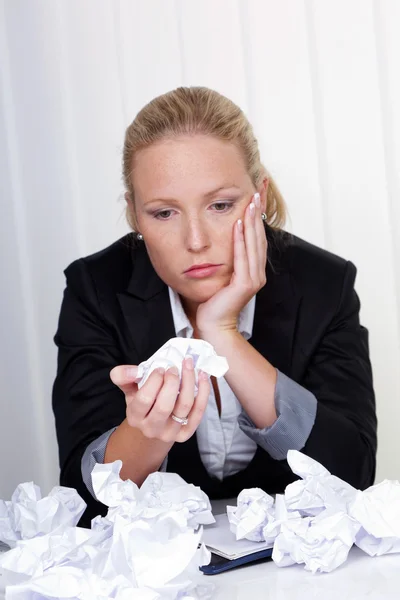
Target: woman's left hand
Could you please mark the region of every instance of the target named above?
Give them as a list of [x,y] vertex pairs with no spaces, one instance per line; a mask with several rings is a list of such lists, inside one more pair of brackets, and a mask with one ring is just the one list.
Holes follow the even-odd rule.
[[235,223],[233,232],[234,256],[233,274],[230,283],[219,291],[206,302],[198,306],[196,317],[196,326],[201,338],[206,339],[208,333],[212,334],[218,331],[237,331],[237,320],[241,310],[250,300],[266,283],[267,242],[264,225],[261,215],[260,196],[257,192],[245,212],[244,221],[240,220]]

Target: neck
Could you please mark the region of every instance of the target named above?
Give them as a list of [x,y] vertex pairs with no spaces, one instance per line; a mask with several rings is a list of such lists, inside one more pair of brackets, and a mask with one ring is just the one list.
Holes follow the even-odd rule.
[[181,296],[180,297],[181,303],[184,310],[192,326],[194,331],[196,332],[196,316],[199,303],[187,299]]

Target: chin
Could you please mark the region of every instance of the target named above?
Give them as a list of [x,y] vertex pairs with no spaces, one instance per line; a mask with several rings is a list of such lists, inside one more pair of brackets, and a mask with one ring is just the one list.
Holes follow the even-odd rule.
[[216,281],[210,280],[204,280],[193,283],[188,286],[185,286],[185,290],[181,292],[183,296],[192,301],[198,303],[204,303],[206,302],[219,291],[228,284],[220,280]]

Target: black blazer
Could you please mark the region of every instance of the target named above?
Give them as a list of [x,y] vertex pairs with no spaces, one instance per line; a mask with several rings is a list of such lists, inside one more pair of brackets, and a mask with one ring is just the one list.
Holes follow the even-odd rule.
[[[359,488],[365,488],[374,482],[377,426],[367,330],[359,324],[359,301],[354,289],[356,270],[353,264],[288,234],[278,234],[267,228],[268,247],[267,285],[257,294],[253,333],[250,343],[278,369],[312,392],[318,400],[316,420],[303,452],[320,462],[333,473]],[[88,505],[82,524],[88,524],[90,518],[105,511],[104,506],[94,500],[86,488],[81,475],[81,458],[88,444],[109,429],[120,424],[125,417],[125,399],[121,391],[112,384],[108,374],[114,366],[122,364],[140,364],[175,334],[167,287],[153,269],[143,243],[135,244],[130,233],[101,252],[74,262],[65,271],[67,281],[55,341],[58,347],[58,369],[53,391],[53,409],[55,414],[61,472],[60,483],[77,489]],[[239,473],[221,482],[209,476],[201,461],[195,434],[189,441],[172,446],[168,459],[168,470],[179,473],[185,480],[200,486],[212,498],[236,496],[245,487],[261,487],[268,493],[282,492],[288,483],[296,479],[285,460],[277,462],[259,447],[250,465]]]

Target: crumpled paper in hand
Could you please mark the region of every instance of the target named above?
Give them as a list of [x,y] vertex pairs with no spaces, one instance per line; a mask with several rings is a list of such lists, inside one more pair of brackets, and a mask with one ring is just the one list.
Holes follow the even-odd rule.
[[47,497],[42,498],[39,487],[32,482],[28,482],[18,485],[12,496],[11,501],[0,500],[0,541],[14,548],[19,540],[25,540],[76,525],[81,517],[86,507],[86,503],[82,500],[74,489],[55,485]]
[[289,450],[287,459],[292,471],[303,479],[287,485],[284,495],[277,495],[274,503],[266,500],[267,495],[259,489],[244,490],[238,495],[238,507],[226,507],[233,532],[241,538],[270,543],[273,548],[272,558],[278,566],[289,566],[295,564],[304,564],[306,569],[314,572],[330,572],[345,562],[351,547],[355,544],[371,556],[400,552],[400,483],[396,481],[385,481],[362,492],[332,474],[316,461],[297,451]]
[[193,359],[196,387],[197,392],[198,373],[201,370],[211,376],[220,377],[224,376],[229,367],[226,358],[217,355],[212,345],[205,341],[196,339],[186,338],[173,338],[168,341],[153,355],[148,359],[138,365],[138,371],[136,379],[139,388],[142,387],[152,372],[157,368],[163,368],[166,370],[174,366],[178,369],[180,378],[182,374],[182,365],[185,358],[191,356]]
[[[149,476],[140,489],[130,481],[122,481],[119,476],[122,461],[96,466],[91,477],[98,499],[110,506],[107,516],[93,519],[91,529],[67,526],[57,527],[48,533],[17,542],[14,548],[0,557],[0,570],[3,584],[7,585],[6,600],[33,600],[38,597],[45,599],[63,598],[85,600],[146,598],[153,600],[171,600],[197,597],[197,587],[193,582],[200,566],[209,562],[212,554],[201,544],[202,524],[214,521],[208,497],[200,489],[186,483],[179,476],[168,473],[156,473]],[[210,598],[211,589],[203,586],[201,598]],[[68,490],[78,497],[76,490]]]

